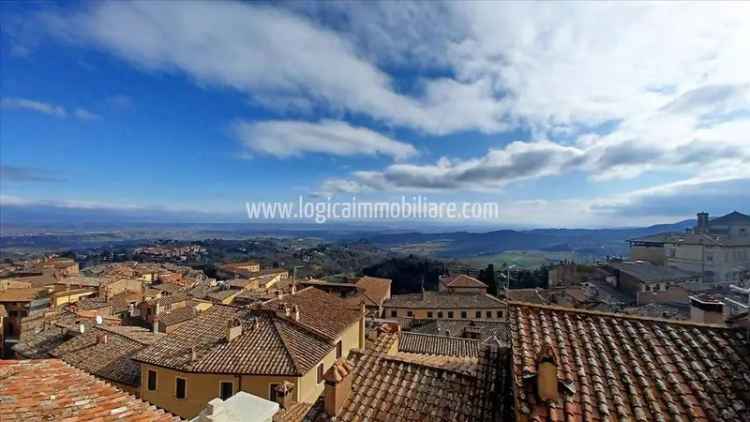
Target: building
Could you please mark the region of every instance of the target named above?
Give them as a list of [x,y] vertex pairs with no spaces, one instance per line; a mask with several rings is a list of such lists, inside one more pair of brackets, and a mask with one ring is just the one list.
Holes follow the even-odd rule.
[[145,421],[156,422],[179,421],[180,419],[163,411],[148,403],[137,399],[131,395],[57,359],[45,359],[41,360],[0,360],[0,420],[6,422],[92,420]]
[[701,274],[689,272],[665,265],[661,266],[644,261],[634,262],[611,262],[607,264],[606,268],[615,275],[618,289],[628,293],[636,305],[642,305],[652,303],[687,303],[688,297],[688,288],[700,285],[701,281]]
[[49,306],[48,288],[20,288],[18,289],[12,289],[0,290],[0,304],[5,308],[7,315],[4,322],[4,341],[14,343],[22,335],[21,320],[27,316],[46,310]]
[[487,293],[487,285],[473,277],[467,275],[461,274],[460,275],[450,276],[442,276],[439,280],[439,291],[454,294],[475,294],[482,295]]
[[736,328],[723,325],[676,321],[579,310],[549,306],[509,302],[512,344],[511,385],[517,422],[546,421],[617,420],[640,421],[676,420],[691,421],[747,421],[750,407],[750,345],[745,328]]
[[[302,420],[316,422],[338,421],[345,422],[366,420],[373,422],[398,421],[442,421],[477,422],[505,420],[507,404],[504,382],[507,373],[504,364],[508,351],[497,347],[465,347],[463,340],[402,333],[387,324],[380,327],[372,341],[374,347],[366,351],[354,350],[348,359],[340,359],[325,375],[325,390],[321,399],[306,412],[283,409],[276,419],[285,422]],[[418,343],[428,344],[422,351],[445,353],[450,355],[399,352],[403,348],[410,349],[410,345],[398,346],[405,336],[421,336],[426,338]],[[460,361],[472,362],[470,371],[460,365]],[[438,341],[439,347],[429,344]],[[295,412],[303,416],[294,417]]]
[[70,365],[95,376],[125,391],[137,396],[140,391],[140,365],[131,359],[134,354],[153,343],[162,335],[140,327],[110,326],[97,325],[86,329],[82,333],[73,331],[74,336],[53,348],[48,352],[51,357],[58,358]]
[[385,318],[393,318],[404,319],[406,324],[410,320],[434,319],[441,320],[474,320],[501,321],[505,319],[506,307],[504,301],[488,294],[477,294],[425,291],[421,293],[394,295],[383,305]]
[[368,317],[375,318],[379,318],[383,313],[383,307],[386,301],[391,298],[391,288],[392,280],[384,278],[364,276],[352,283],[344,282],[332,282],[310,279],[298,281],[296,284],[302,287],[306,287],[310,286],[338,296],[346,300],[353,309],[358,309],[362,303],[365,305]]
[[287,403],[314,403],[323,391],[323,375],[338,358],[347,356],[352,348],[364,348],[364,317],[361,311],[349,310],[340,299],[312,287],[265,303],[257,309],[248,309],[222,305],[215,305],[154,344],[138,353],[134,359],[141,364],[141,398],[186,418],[196,417],[215,397],[226,399],[238,391],[243,391],[268,400],[277,401],[281,395]]
[[658,265],[665,265],[675,267],[681,270],[700,274],[705,283],[734,283],[750,280],[750,216],[735,211],[719,218],[710,219],[708,213],[699,213],[695,227],[690,233],[664,233],[642,238],[629,240],[632,258],[636,260],[642,259]]

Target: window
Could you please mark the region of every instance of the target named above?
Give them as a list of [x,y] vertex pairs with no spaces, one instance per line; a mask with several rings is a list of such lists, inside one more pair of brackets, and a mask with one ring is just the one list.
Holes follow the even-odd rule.
[[407,315],[408,317],[412,317],[413,316],[413,312],[411,311],[407,311]]
[[149,391],[155,391],[157,387],[156,382],[157,384],[157,375],[155,371],[149,369],[148,374],[148,383],[147,381]]
[[175,395],[177,399],[185,399],[186,397],[186,380],[182,378],[176,378],[176,388]]
[[427,313],[427,317],[429,318],[433,318],[433,312],[429,311]]
[[397,312],[396,310],[392,310],[391,313],[391,317],[397,317]]
[[232,396],[233,394],[233,383],[231,382],[221,382],[220,387],[220,397],[222,400],[226,400]]
[[437,314],[438,318],[443,318],[443,312],[441,311],[440,310]]
[[481,319],[482,316],[481,311],[476,311],[475,316],[477,319]]
[[342,347],[342,341],[338,341],[336,345],[336,357],[337,359],[342,357],[343,352]]
[[486,311],[486,318],[492,318],[492,312],[490,311]]
[[503,311],[498,311],[496,312],[497,318],[503,318]]
[[279,401],[278,400],[276,388],[280,385],[278,384],[273,383],[269,385],[269,400],[275,402]]
[[450,311],[448,313],[448,318],[453,318],[454,316],[453,317],[453,313],[454,312]]
[[322,363],[318,365],[317,370],[317,382],[318,384],[322,382],[323,380],[324,371],[324,367]]
[[467,312],[465,311],[461,311],[461,317],[462,319],[466,319],[467,317]]

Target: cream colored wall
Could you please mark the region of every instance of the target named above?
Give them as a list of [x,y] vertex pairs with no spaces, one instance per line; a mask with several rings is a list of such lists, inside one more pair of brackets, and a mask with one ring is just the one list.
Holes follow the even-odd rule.
[[[312,403],[320,396],[324,388],[324,382],[317,383],[317,364],[301,377],[285,377],[242,375],[241,377],[233,375],[187,373],[145,364],[141,364],[141,386],[140,390],[141,398],[184,418],[190,418],[195,416],[204,409],[207,403],[214,398],[220,396],[220,382],[233,382],[235,392],[241,386],[241,390],[266,399],[270,399],[270,384],[278,384],[287,381],[295,384],[295,397],[297,401]],[[342,356],[348,356],[351,350],[360,347],[360,335],[362,320],[358,320],[347,328],[339,339],[342,343]],[[175,398],[176,377],[185,378],[187,395],[185,400]],[[335,348],[322,360],[324,367],[324,373],[336,362],[336,350]],[[157,374],[157,391],[148,391],[148,370],[155,370]]]
[[56,293],[54,296],[54,306],[58,306],[69,303],[76,303],[83,297],[91,296],[96,293],[94,290],[87,290],[87,291],[71,293],[68,294],[63,292]]
[[[145,364],[141,365],[141,378],[140,397],[145,400],[183,418],[193,418],[204,409],[209,401],[220,396],[221,382],[233,382],[233,391],[238,391],[240,387],[240,379],[239,375],[224,374],[187,373]],[[243,375],[241,381],[241,390],[268,399],[269,395],[269,385],[273,383],[280,383],[287,381],[297,384],[297,378],[291,377],[272,377]],[[186,399],[176,399],[176,381],[178,377],[186,380]],[[148,370],[155,370],[157,374],[157,380],[156,391],[148,391]]]
[[[495,308],[487,308],[479,309],[473,308],[451,309],[416,309],[394,308],[386,308],[384,318],[393,318],[392,311],[397,311],[396,317],[404,318],[425,319],[456,320],[499,321],[504,321],[506,316],[506,310],[504,305],[500,305]],[[462,319],[461,315],[462,310],[467,312],[467,317]],[[487,319],[486,315],[487,310],[491,312],[492,317]],[[481,318],[476,318],[476,311],[481,311]],[[502,317],[498,318],[497,314],[498,310],[502,312]],[[448,318],[448,312],[453,312],[453,318]],[[438,312],[442,312],[444,317],[438,318]],[[408,317],[408,311],[412,311],[413,315]],[[428,317],[428,312],[432,312],[432,317]]]

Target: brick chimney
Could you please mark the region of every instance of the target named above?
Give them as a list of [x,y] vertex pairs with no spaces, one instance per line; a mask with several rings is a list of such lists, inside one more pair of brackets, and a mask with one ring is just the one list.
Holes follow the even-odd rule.
[[242,323],[237,319],[235,318],[227,321],[226,332],[225,336],[227,342],[231,342],[234,339],[238,337],[242,334]]
[[703,323],[719,324],[724,323],[725,319],[724,310],[724,303],[719,298],[708,295],[703,295],[699,296],[690,296],[690,315],[691,321]]
[[276,394],[276,400],[282,409],[289,409],[296,401],[293,393],[294,393],[295,384],[288,381],[284,381],[284,382],[274,387]]
[[338,416],[351,393],[352,389],[352,374],[354,367],[347,359],[340,359],[330,367],[324,376],[325,383],[324,393],[324,409],[327,415],[333,418]]
[[108,334],[104,334],[97,337],[97,339],[99,344],[105,344],[105,345],[109,343],[109,338]]
[[551,342],[545,341],[537,357],[537,393],[539,398],[543,401],[557,401],[560,397],[558,381],[558,359]]

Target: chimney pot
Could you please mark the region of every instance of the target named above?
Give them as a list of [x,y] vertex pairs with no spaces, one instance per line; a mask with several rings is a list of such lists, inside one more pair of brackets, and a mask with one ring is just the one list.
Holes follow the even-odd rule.
[[352,364],[345,359],[339,359],[329,368],[324,377],[325,382],[324,397],[324,410],[330,417],[334,418],[338,416],[351,393],[352,389],[352,373],[354,368]]
[[300,311],[299,306],[295,304],[293,308],[294,315],[294,319],[295,321],[299,321],[300,319]]

